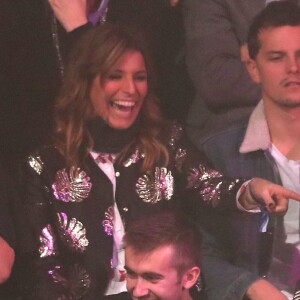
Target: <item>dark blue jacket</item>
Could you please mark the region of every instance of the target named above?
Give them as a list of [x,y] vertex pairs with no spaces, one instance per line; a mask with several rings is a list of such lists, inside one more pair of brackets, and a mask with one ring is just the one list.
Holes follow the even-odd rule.
[[[204,228],[205,232],[204,263],[202,268],[208,296],[209,299],[228,299],[233,300],[238,299],[242,299],[244,294],[250,285],[261,276],[263,277],[267,275],[271,257],[274,220],[271,219],[266,233],[259,233],[259,229],[261,214],[237,213],[224,214],[219,212],[212,211]],[[259,177],[264,178],[276,183],[281,183],[277,167],[273,159],[267,150],[261,150],[245,153],[240,153],[239,150],[245,135],[248,123],[248,118],[244,118],[236,122],[229,127],[215,132],[209,136],[197,145],[205,153],[212,163],[214,167],[230,177],[240,177],[248,179],[255,177]]]

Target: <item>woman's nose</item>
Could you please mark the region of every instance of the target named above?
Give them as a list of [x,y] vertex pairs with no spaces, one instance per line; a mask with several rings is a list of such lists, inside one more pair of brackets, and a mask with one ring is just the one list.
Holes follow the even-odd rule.
[[136,86],[133,78],[125,78],[123,84],[123,91],[130,94],[134,94],[136,91]]

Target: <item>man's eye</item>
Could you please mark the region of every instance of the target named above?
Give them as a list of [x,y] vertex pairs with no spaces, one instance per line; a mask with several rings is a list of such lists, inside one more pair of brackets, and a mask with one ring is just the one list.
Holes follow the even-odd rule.
[[270,56],[269,59],[271,61],[278,61],[282,59],[282,56],[277,56],[279,55],[275,56]]
[[155,276],[148,275],[144,276],[144,279],[150,282],[155,283],[159,281],[159,278],[156,276]]
[[127,270],[126,275],[127,277],[131,278],[135,278],[136,276],[137,275],[133,272],[129,270]]

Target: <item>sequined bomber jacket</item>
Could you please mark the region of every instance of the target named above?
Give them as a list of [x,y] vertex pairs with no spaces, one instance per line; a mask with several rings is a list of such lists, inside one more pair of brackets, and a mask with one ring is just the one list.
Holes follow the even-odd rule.
[[[26,262],[29,270],[28,283],[29,299],[42,300],[74,299],[91,300],[99,299],[99,290],[105,271],[110,269],[113,247],[112,227],[113,213],[112,207],[114,199],[111,182],[90,155],[76,172],[74,168],[67,168],[64,159],[54,146],[43,148],[28,158],[23,174],[24,192],[22,196],[24,200],[24,213],[30,237],[25,248],[32,253]],[[174,125],[165,141],[169,149],[170,157],[168,165],[157,163],[153,169],[144,173],[140,172],[143,155],[137,150],[126,160],[115,166],[116,182],[115,200],[126,228],[135,219],[143,215],[170,208],[179,207],[194,214],[206,207],[215,207],[222,210],[235,209],[235,196],[243,181],[241,180],[225,178],[222,174],[210,168],[205,157],[190,145],[184,135],[181,127]]]

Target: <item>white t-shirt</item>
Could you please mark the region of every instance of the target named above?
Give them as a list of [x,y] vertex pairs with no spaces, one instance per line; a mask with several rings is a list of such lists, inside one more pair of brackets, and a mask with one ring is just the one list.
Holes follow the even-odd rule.
[[[276,226],[274,248],[274,258],[271,265],[270,274],[270,280],[278,287],[283,290],[293,293],[294,291],[296,282],[300,279],[300,248],[299,231],[300,209],[300,203],[293,200],[289,200],[289,205],[287,213],[285,214],[283,223],[286,239],[281,239],[279,234],[278,225]],[[283,186],[300,194],[300,161],[289,160],[273,145],[271,145],[269,150],[277,165]],[[288,299],[292,299],[292,295],[290,295]],[[276,237],[280,237],[277,240]]]

